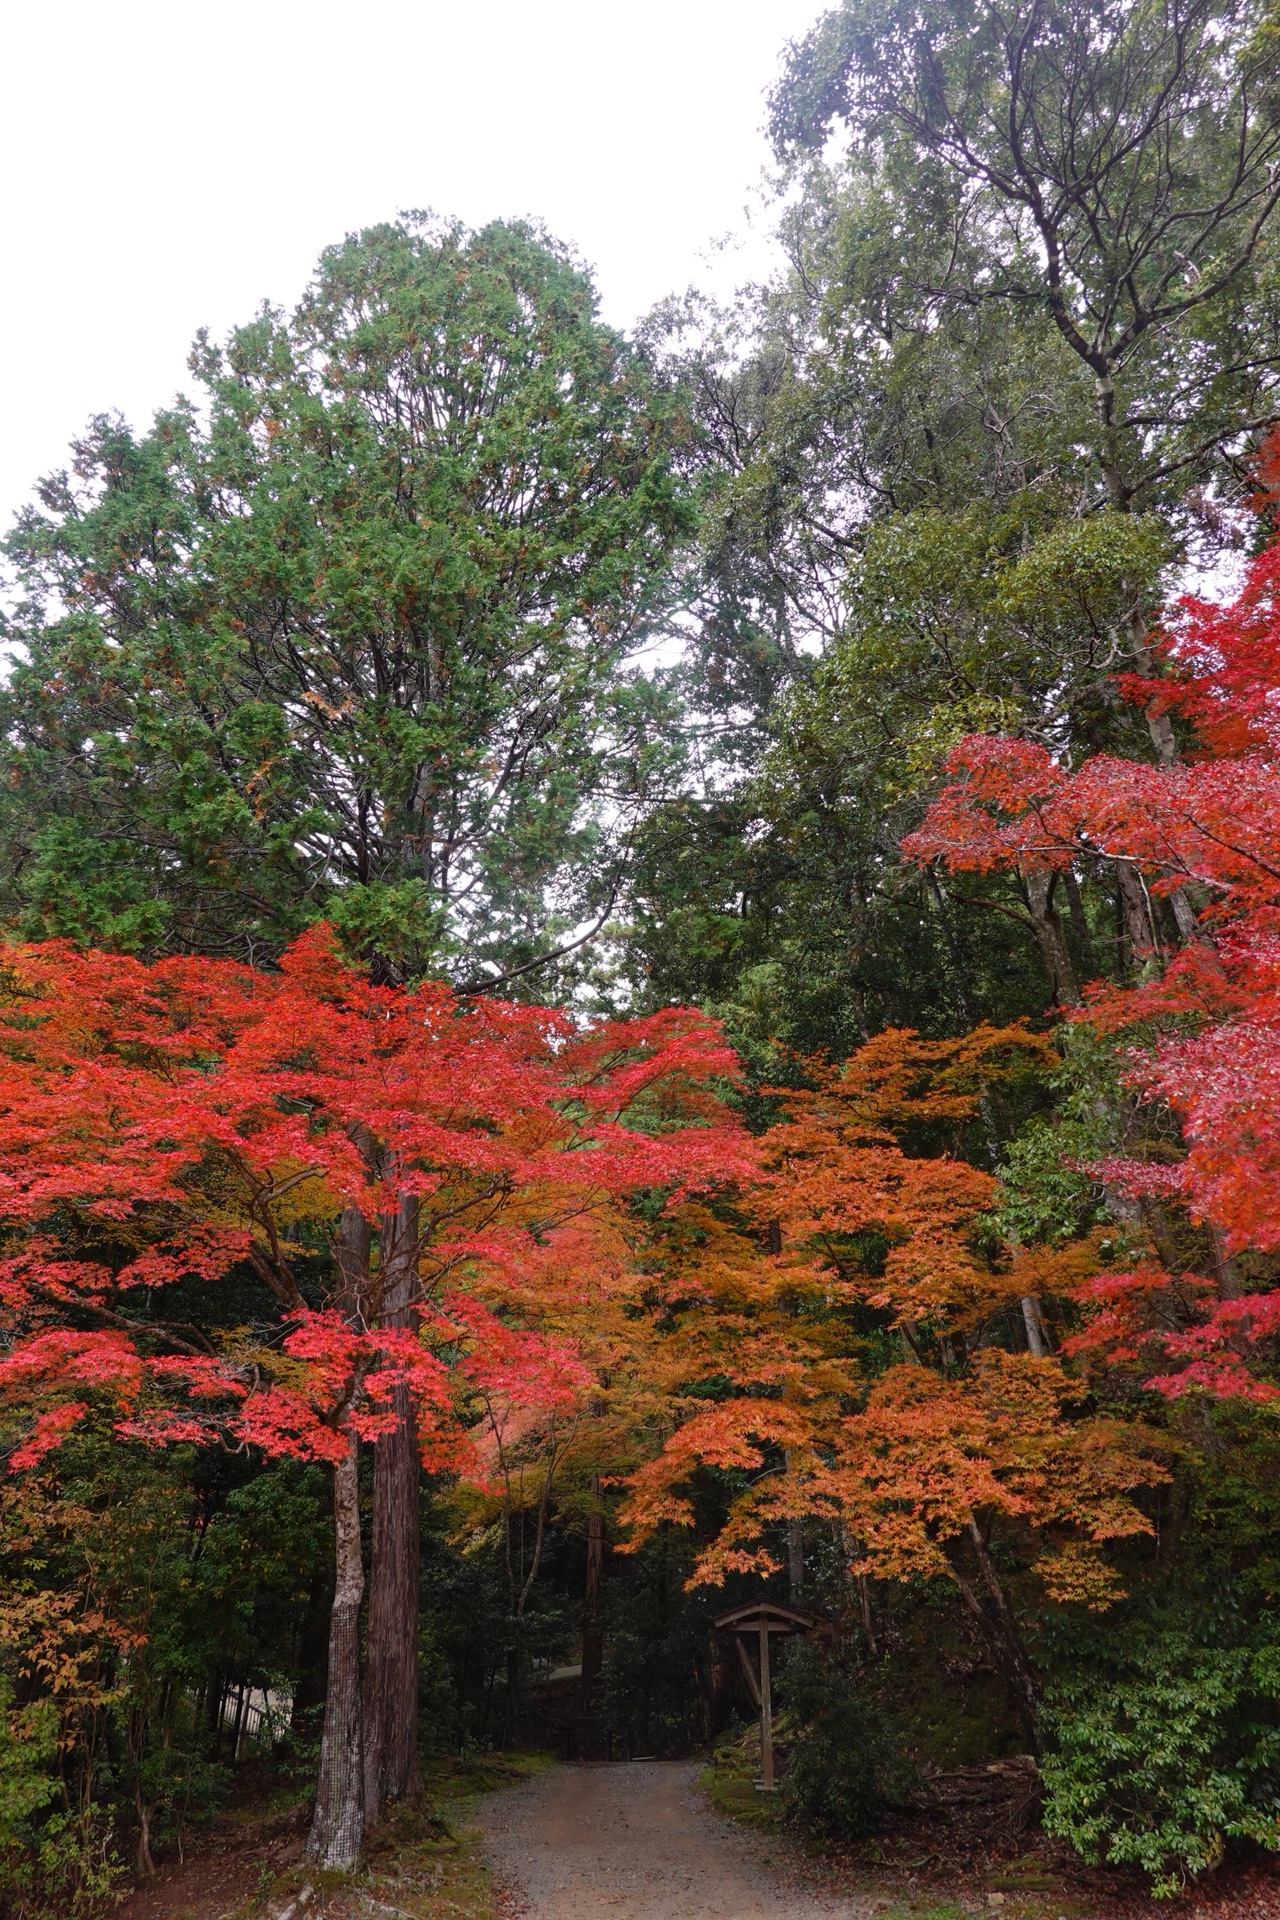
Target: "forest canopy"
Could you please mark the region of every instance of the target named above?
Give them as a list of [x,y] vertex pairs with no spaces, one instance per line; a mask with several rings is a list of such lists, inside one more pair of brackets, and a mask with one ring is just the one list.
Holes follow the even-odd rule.
[[538,226],[401,216],[327,248],[301,301],[192,347],[191,389],[141,430],[100,414],[7,536],[0,796],[0,1917],[91,1916],[216,1814],[252,1757],[301,1794],[311,1862],[350,1871],[391,1807],[419,1804],[430,1756],[572,1739],[580,1756],[702,1749],[752,1713],[711,1631],[717,1610],[766,1595],[823,1623],[779,1683],[797,1816],[859,1842],[944,1776],[1023,1763],[1046,1836],[1167,1896],[1224,1863],[1280,1852],[1280,1126],[1280,39],[1268,4],[1161,0],[846,0],[784,53],[771,101],[781,267],[731,302],[672,296],[629,337],[602,323],[590,270]]

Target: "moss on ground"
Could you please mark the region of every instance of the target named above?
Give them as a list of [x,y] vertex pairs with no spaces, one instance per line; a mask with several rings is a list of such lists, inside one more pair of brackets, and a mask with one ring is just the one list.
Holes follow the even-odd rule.
[[701,1771],[700,1781],[717,1812],[762,1832],[776,1832],[785,1822],[787,1811],[782,1794],[764,1794],[756,1788],[757,1770],[742,1762],[739,1748],[727,1748],[717,1754],[715,1762]]

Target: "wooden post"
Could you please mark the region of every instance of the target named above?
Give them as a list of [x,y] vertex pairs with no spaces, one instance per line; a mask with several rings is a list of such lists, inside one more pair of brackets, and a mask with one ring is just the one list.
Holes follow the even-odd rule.
[[734,1644],[748,1687],[750,1695],[759,1710],[761,1699],[760,1685],[756,1672],[752,1667],[745,1649],[744,1640],[735,1633]]
[[[819,1623],[816,1616],[771,1601],[760,1601],[740,1606],[716,1617],[713,1624],[718,1633],[732,1634],[751,1698],[759,1711],[761,1735],[761,1778],[757,1783],[757,1791],[775,1792],[772,1720],[770,1632],[785,1636],[808,1632]],[[754,1634],[758,1635],[758,1663],[753,1663],[747,1649],[748,1640]]]
[[759,1633],[762,1786],[765,1792],[773,1791],[774,1779],[771,1717],[771,1690],[768,1615],[766,1610],[761,1613]]

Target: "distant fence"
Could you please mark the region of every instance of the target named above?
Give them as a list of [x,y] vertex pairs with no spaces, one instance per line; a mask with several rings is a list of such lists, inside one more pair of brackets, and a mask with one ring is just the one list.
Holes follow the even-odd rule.
[[292,1703],[290,1694],[265,1689],[241,1686],[229,1688],[223,1695],[217,1721],[219,1729],[232,1731],[234,1738],[234,1758],[239,1761],[248,1745],[264,1742],[273,1745],[288,1727]]

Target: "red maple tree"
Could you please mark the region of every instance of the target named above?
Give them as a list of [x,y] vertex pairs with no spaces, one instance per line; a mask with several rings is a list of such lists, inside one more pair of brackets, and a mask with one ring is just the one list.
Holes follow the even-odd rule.
[[[1108,861],[1136,877],[1149,898],[1174,902],[1179,939],[1162,938],[1151,914],[1146,978],[1136,985],[1096,984],[1075,1016],[1124,1049],[1126,1082],[1142,1101],[1162,1101],[1179,1123],[1185,1151],[1172,1165],[1116,1157],[1096,1170],[1116,1194],[1181,1208],[1205,1236],[1206,1272],[1175,1272],[1156,1252],[1127,1272],[1096,1273],[1076,1291],[1091,1320],[1074,1347],[1155,1364],[1149,1384],[1172,1396],[1196,1389],[1227,1396],[1269,1400],[1280,1392],[1269,1375],[1268,1343],[1280,1330],[1280,1293],[1269,1287],[1266,1261],[1280,1246],[1280,688],[1280,540],[1251,562],[1241,593],[1228,606],[1183,599],[1158,639],[1167,677],[1123,676],[1122,691],[1148,709],[1181,716],[1189,735],[1186,753],[1157,765],[1102,754],[1070,767],[1024,740],[978,736],[964,741],[948,763],[952,780],[904,848],[911,856],[962,871],[990,871],[1028,863],[1064,871],[1083,857]],[[1241,1256],[1256,1275],[1250,1287],[1242,1277]]]
[[[325,928],[295,943],[271,976],[226,963],[167,960],[153,966],[52,944],[3,954],[0,1107],[0,1297],[9,1338],[0,1385],[17,1426],[10,1464],[35,1465],[94,1407],[109,1409],[122,1440],[222,1445],[327,1462],[335,1475],[336,1583],[319,1791],[310,1851],[328,1865],[351,1863],[375,1809],[366,1777],[358,1625],[364,1583],[357,1473],[360,1445],[408,1436],[415,1513],[417,1461],[465,1467],[478,1402],[553,1411],[584,1391],[590,1374],[571,1343],[539,1326],[538,1276],[557,1258],[590,1264],[594,1232],[643,1188],[685,1193],[749,1168],[750,1150],[709,1087],[735,1075],[736,1063],[709,1021],[676,1011],[583,1033],[548,1011],[456,996],[438,983],[405,990],[376,987],[344,964]],[[200,1291],[239,1274],[260,1283],[253,1325],[229,1332],[199,1308]],[[405,1556],[394,1535],[396,1492],[375,1488],[372,1608]]]

